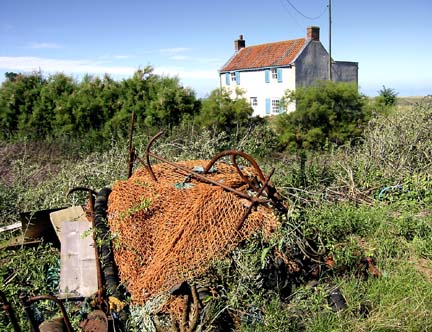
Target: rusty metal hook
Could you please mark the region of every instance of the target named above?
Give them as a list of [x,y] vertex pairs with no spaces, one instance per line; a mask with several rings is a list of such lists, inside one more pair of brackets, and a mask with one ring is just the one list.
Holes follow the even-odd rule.
[[33,331],[36,332],[40,332],[39,326],[35,320],[30,306],[34,303],[43,300],[50,300],[56,303],[60,308],[63,318],[64,323],[67,330],[67,332],[74,332],[66,310],[61,300],[53,296],[49,295],[42,295],[33,297],[29,297],[25,294],[20,294],[20,298],[24,306],[25,311],[29,320]]
[[240,156],[248,161],[252,166],[259,177],[260,181],[264,183],[266,179],[262,171],[254,159],[249,155],[243,152],[235,150],[227,150],[219,153],[212,158],[208,164],[204,169],[204,174],[208,173],[208,172],[217,160],[218,160],[225,156],[230,156],[232,164],[233,164],[242,180],[250,186],[250,187],[256,191],[258,191],[260,188],[255,185],[251,182],[247,176],[245,176],[238,165],[236,158],[238,156]]

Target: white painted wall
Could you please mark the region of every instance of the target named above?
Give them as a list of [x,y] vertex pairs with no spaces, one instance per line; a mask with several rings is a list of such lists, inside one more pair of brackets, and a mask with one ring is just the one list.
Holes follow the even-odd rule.
[[[235,93],[236,88],[240,88],[245,92],[244,97],[249,101],[251,97],[257,97],[258,105],[253,107],[254,111],[253,116],[260,116],[262,117],[270,115],[266,114],[266,98],[275,99],[281,99],[287,90],[295,90],[295,67],[291,68],[282,68],[282,82],[280,83],[275,79],[272,78],[270,72],[270,82],[266,84],[265,77],[265,70],[262,69],[254,71],[240,71],[240,84],[236,84],[236,81],[230,81],[230,85],[226,85],[225,73],[220,74],[220,84],[221,88],[227,88],[231,93],[231,97],[235,98],[236,94]],[[290,104],[288,107],[288,111],[292,111],[296,109],[294,104]],[[277,114],[279,113],[271,113],[271,115]]]

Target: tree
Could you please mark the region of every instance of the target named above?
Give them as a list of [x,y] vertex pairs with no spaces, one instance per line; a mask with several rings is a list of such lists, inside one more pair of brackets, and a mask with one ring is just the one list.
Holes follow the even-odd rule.
[[9,138],[18,134],[28,134],[27,132],[30,128],[27,124],[31,119],[34,106],[39,98],[42,87],[46,82],[39,71],[24,75],[22,74],[8,73],[7,78],[2,84],[0,90],[0,126],[2,129],[0,137],[5,138]]
[[365,108],[365,103],[366,97],[358,93],[357,85],[346,83],[339,83],[324,81],[318,83],[314,86],[306,88],[300,88],[296,91],[287,93],[283,102],[292,101],[296,102],[296,110],[290,113],[278,115],[276,122],[276,130],[279,135],[280,141],[284,148],[291,151],[312,149],[317,150],[322,149],[327,143],[338,145],[342,144],[353,138],[361,135],[363,128],[369,117],[369,113]]
[[153,73],[153,68],[148,67],[135,71],[133,78],[123,80],[120,85],[120,92],[118,101],[119,109],[106,124],[107,130],[111,130],[118,133],[127,131],[131,113],[134,112],[137,117],[136,122],[138,126],[155,131],[168,127],[178,125],[186,115],[191,115],[197,112],[199,105],[193,91],[182,86],[177,78],[162,77]]
[[388,107],[395,106],[397,100],[397,96],[398,94],[394,89],[388,88],[387,88],[383,85],[382,89],[378,91],[379,95],[376,100],[377,104],[382,107]]
[[107,74],[102,78],[85,75],[81,82],[77,82],[72,78],[61,73],[52,75],[47,78],[42,77],[41,73],[23,74],[7,73],[7,79],[2,84],[0,90],[0,123],[2,130],[0,138],[6,139],[16,136],[22,136],[41,139],[64,136],[71,137],[87,136],[91,138],[102,136],[123,135],[128,132],[131,113],[135,113],[137,117],[136,123],[138,128],[144,128],[153,132],[163,128],[175,126],[181,122],[185,116],[192,117],[198,110],[199,104],[193,91],[182,86],[177,78],[162,77],[153,73],[153,68],[147,67],[136,71],[132,77],[119,82],[114,81]]
[[234,130],[238,133],[239,128],[247,123],[249,118],[252,114],[253,110],[247,100],[242,97],[242,92],[237,90],[236,97],[232,99],[228,90],[224,89],[214,89],[207,98],[203,99],[200,113],[197,115],[196,120],[197,124],[205,128],[220,131],[232,132]]

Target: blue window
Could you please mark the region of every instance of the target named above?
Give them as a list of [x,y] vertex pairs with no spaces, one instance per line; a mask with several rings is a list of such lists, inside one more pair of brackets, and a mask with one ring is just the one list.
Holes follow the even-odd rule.
[[226,81],[226,85],[230,85],[230,73],[226,73],[225,76]]
[[236,84],[239,85],[240,85],[240,72],[237,71],[235,74],[236,76]]

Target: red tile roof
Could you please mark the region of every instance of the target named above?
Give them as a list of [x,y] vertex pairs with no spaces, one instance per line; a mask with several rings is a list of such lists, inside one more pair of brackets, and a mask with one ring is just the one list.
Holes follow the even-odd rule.
[[307,40],[305,37],[300,39],[290,40],[263,44],[246,47],[241,49],[233,55],[233,56],[220,70],[220,72],[247,69],[252,69],[266,67],[278,67],[292,64],[297,56],[306,44]]

